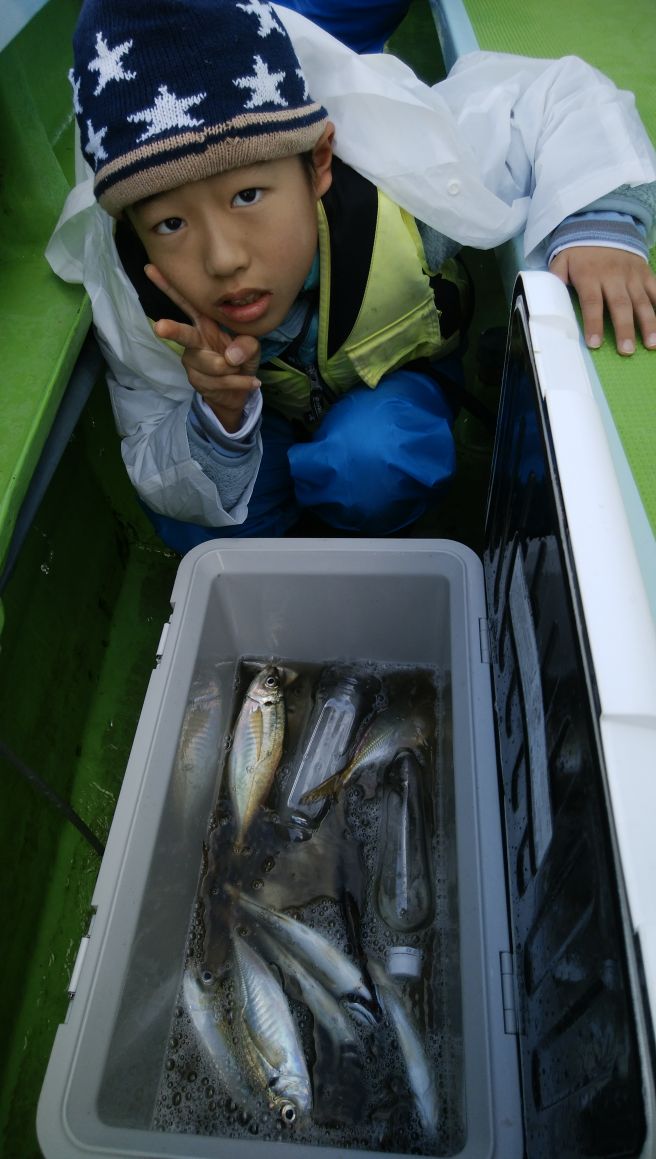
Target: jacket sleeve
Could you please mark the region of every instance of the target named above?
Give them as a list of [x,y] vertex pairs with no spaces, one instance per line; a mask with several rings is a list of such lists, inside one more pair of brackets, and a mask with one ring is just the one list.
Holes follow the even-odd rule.
[[107,381],[117,429],[121,439],[121,454],[130,479],[145,504],[158,513],[205,526],[218,527],[241,523],[245,520],[262,453],[259,429],[255,432],[247,447],[233,456],[224,455],[209,439],[201,438],[189,422],[192,401],[190,397],[176,400],[147,385],[141,378],[136,384],[125,367],[118,367],[110,352],[105,352],[108,365]]
[[472,52],[460,58],[445,80],[431,87],[420,81],[407,66],[388,53],[359,57],[295,12],[276,9],[291,36],[313,96],[324,104],[336,126],[336,153],[418,219],[463,245],[489,249],[524,231],[525,251],[531,265],[544,262],[544,241],[562,220],[623,185],[640,186],[656,181],[656,154],[638,115],[632,94],[619,90],[607,77],[575,56],[550,61],[498,53]]

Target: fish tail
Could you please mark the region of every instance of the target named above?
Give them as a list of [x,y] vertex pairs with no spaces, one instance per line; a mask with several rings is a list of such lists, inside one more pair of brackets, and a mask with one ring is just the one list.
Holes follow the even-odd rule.
[[330,776],[312,789],[303,794],[300,800],[300,804],[307,804],[316,802],[325,798],[331,795],[336,795],[346,778],[347,770],[343,770]]

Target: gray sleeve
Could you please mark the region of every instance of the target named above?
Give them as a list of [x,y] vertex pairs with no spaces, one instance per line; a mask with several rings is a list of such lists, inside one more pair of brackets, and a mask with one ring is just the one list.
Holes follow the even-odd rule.
[[634,186],[622,185],[615,190],[586,207],[579,212],[592,211],[608,211],[628,214],[644,225],[649,240],[653,239],[653,230],[656,223],[656,181],[652,183]]
[[447,259],[456,255],[461,249],[460,244],[454,241],[430,226],[416,218],[416,224],[423,243],[427,266],[427,271],[432,274],[437,272]]
[[235,449],[220,446],[192,421],[188,417],[187,424],[187,432],[191,457],[199,464],[204,473],[216,486],[224,510],[229,514],[239,502],[256,475],[260,461],[255,430],[249,440],[243,442]]

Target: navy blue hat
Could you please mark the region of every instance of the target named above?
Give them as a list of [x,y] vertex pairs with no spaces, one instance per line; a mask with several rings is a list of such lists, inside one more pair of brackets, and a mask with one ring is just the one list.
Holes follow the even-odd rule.
[[301,153],[314,147],[326,125],[326,109],[311,99],[290,39],[271,4],[258,0],[85,0],[74,36],[74,66],[70,74],[83,152],[95,170],[95,196],[112,216],[142,198],[240,166]]

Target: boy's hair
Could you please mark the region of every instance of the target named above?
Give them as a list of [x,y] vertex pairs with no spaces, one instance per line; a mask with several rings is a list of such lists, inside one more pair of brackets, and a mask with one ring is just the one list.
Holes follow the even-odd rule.
[[101,205],[114,216],[140,199],[243,165],[310,152],[328,123],[325,109],[310,97],[290,39],[270,3],[257,0],[85,0],[74,36],[74,66],[70,74],[83,151],[95,170],[94,192]]

